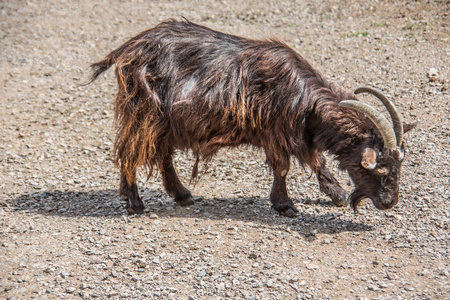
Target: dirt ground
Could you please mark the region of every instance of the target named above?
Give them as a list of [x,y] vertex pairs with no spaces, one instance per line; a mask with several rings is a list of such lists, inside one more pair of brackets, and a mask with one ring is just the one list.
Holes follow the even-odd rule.
[[[450,1],[242,1],[119,1],[84,0],[80,1],[0,1],[0,299],[106,298],[169,299],[450,299],[449,225],[450,175]],[[163,20],[183,17],[221,31],[259,39],[274,37],[283,41],[307,58],[326,78],[350,90],[364,84],[381,88],[396,104],[407,122],[419,121],[418,128],[407,134],[408,148],[403,168],[399,205],[388,211],[379,211],[367,200],[356,215],[347,207],[335,207],[318,189],[318,184],[309,171],[295,165],[288,176],[289,193],[300,210],[298,217],[291,219],[280,216],[270,209],[268,197],[272,179],[261,152],[247,147],[221,151],[197,185],[188,184],[194,162],[190,153],[177,153],[176,165],[181,178],[198,198],[192,207],[179,207],[165,193],[158,175],[148,181],[142,176],[138,184],[148,210],[141,216],[127,216],[118,196],[118,173],[111,160],[114,135],[112,103],[116,89],[115,80],[111,70],[91,85],[83,86],[90,76],[89,66],[131,37]],[[348,176],[332,167],[346,189],[351,190]]]

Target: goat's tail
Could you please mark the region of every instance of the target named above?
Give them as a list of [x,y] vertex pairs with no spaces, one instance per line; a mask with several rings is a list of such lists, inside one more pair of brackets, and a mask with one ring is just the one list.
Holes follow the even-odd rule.
[[103,60],[98,62],[91,65],[92,70],[93,68],[93,73],[91,76],[89,83],[91,83],[97,79],[97,77],[111,67],[115,62],[110,59],[107,58]]
[[109,53],[103,60],[98,62],[91,65],[92,70],[93,68],[93,73],[88,84],[96,80],[98,76],[107,70],[113,65],[116,64],[122,55],[126,55],[127,53],[131,53],[143,43],[139,43],[146,40],[146,35],[151,32],[151,30],[147,30],[132,38],[126,42],[118,48]]
[[117,58],[122,53],[117,53],[120,48],[118,49],[113,51],[106,56],[104,60],[95,63],[90,66],[93,70],[93,74],[92,74],[89,82],[87,83],[89,84],[96,80],[98,76],[107,70],[113,65],[115,64]]
[[93,70],[93,73],[88,84],[91,83],[96,80],[98,76],[107,70],[113,65],[117,62],[118,58],[126,51],[129,46],[130,42],[134,41],[132,40],[131,40],[126,43],[120,47],[115,50],[114,50],[107,55],[104,60],[98,62],[93,64],[90,66]]

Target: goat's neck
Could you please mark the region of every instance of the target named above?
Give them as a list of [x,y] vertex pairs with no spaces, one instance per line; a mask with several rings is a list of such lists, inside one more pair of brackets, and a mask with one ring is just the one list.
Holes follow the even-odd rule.
[[362,145],[367,144],[370,138],[370,125],[366,118],[361,118],[361,114],[351,110],[340,107],[337,101],[322,101],[317,103],[314,111],[312,120],[313,130],[311,131],[312,141],[319,151],[326,151],[338,157],[349,156],[354,156],[356,151],[360,151]]

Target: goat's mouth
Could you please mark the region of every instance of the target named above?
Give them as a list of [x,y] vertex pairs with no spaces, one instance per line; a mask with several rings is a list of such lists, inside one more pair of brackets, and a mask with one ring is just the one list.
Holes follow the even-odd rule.
[[388,202],[384,202],[379,199],[379,198],[367,196],[360,190],[356,189],[350,194],[349,198],[349,202],[351,207],[354,211],[356,213],[359,203],[363,200],[367,198],[370,198],[375,207],[380,210],[386,210],[392,208],[397,203],[394,201]]
[[392,207],[394,205],[389,204],[385,204],[380,201],[376,200],[371,199],[373,200],[372,201],[375,207],[380,210],[386,210]]
[[376,207],[377,208],[381,210],[385,210],[390,209],[396,205],[398,201],[380,202],[382,201],[373,201],[373,202]]

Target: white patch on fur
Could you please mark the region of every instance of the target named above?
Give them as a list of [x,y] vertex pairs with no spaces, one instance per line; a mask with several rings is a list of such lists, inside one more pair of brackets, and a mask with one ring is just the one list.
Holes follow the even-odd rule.
[[362,157],[361,165],[366,169],[375,169],[375,168],[377,165],[376,159],[377,157],[376,153],[373,149],[369,148],[365,148],[363,152]]
[[375,163],[370,163],[366,165],[366,169],[375,169],[377,165],[376,161]]
[[191,77],[183,84],[182,91],[182,99],[183,99],[187,98],[189,94],[193,89],[197,82],[196,78],[192,77]]

